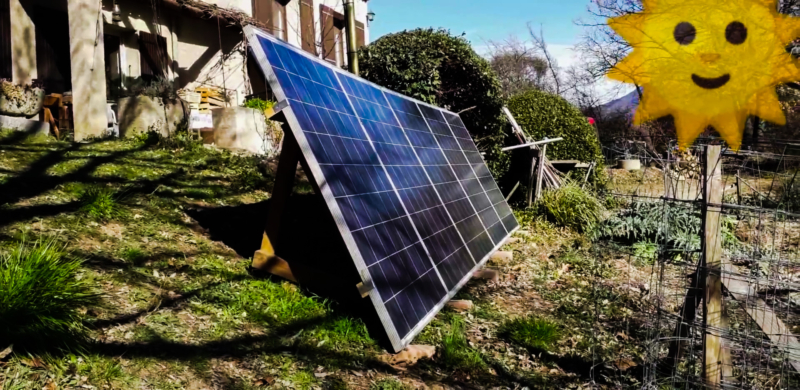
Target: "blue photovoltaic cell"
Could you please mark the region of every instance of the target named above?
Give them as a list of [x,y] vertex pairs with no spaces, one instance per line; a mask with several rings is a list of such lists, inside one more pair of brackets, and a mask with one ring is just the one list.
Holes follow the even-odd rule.
[[377,292],[379,313],[385,313],[390,323],[384,323],[397,350],[402,348],[467,278],[518,225],[461,119],[457,115],[386,90],[330,66],[251,28],[250,40],[256,54],[261,50],[266,61],[262,66],[276,95],[288,101],[287,119],[307,161],[319,168],[315,178],[323,191],[330,191],[329,205],[335,218],[343,223],[354,259],[360,258]]

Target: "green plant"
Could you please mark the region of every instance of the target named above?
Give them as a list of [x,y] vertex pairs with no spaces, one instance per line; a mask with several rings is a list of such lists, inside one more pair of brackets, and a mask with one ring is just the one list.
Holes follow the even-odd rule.
[[511,341],[530,349],[549,351],[558,341],[561,337],[558,324],[548,319],[532,316],[513,319],[502,324],[500,328],[500,332]]
[[470,108],[461,114],[464,123],[481,151],[486,152],[486,161],[495,177],[500,177],[508,168],[508,155],[499,151],[505,139],[505,120],[501,111],[503,103],[500,84],[488,61],[477,54],[463,36],[455,36],[442,29],[417,29],[386,35],[358,50],[361,76],[380,85],[414,98],[458,112]]
[[6,346],[12,342],[18,350],[37,350],[51,347],[62,348],[77,347],[76,342],[83,339],[86,334],[86,329],[82,323],[79,309],[95,304],[98,299],[98,295],[89,281],[80,277],[81,260],[73,258],[63,245],[57,243],[53,240],[41,240],[31,244],[22,241],[15,245],[10,251],[0,254],[0,345]]
[[244,107],[249,108],[256,109],[263,112],[271,108],[275,105],[274,101],[265,100],[260,98],[253,98],[246,101],[245,100]]
[[[546,153],[548,158],[555,160],[577,160],[588,163],[597,162],[590,180],[597,184],[602,185],[606,182],[603,156],[599,140],[596,131],[588,122],[586,118],[578,109],[560,96],[537,90],[529,90],[509,99],[507,106],[524,132],[536,141],[547,137],[551,138],[562,137],[562,141],[554,142],[547,145]],[[527,166],[515,162],[512,172],[515,180],[530,169],[530,159],[527,159]]]
[[410,386],[405,384],[394,378],[385,378],[372,382],[370,385],[369,390],[410,390],[413,388]]
[[472,349],[468,344],[464,328],[464,320],[457,316],[454,316],[450,324],[450,329],[444,334],[440,351],[439,358],[442,363],[449,368],[469,372],[477,372],[483,370],[486,365],[479,351]]
[[648,240],[645,240],[634,243],[632,247],[634,251],[634,256],[645,264],[653,264],[657,258],[658,252],[658,245],[655,243]]
[[567,181],[559,188],[544,191],[538,205],[547,217],[560,225],[568,227],[576,231],[583,232],[592,231],[601,221],[604,210],[603,206],[597,198],[587,191],[583,189],[576,183],[572,181]]
[[119,198],[118,194],[111,188],[103,186],[94,185],[87,188],[81,194],[79,199],[82,205],[80,210],[89,216],[96,219],[105,220],[111,219],[121,215],[122,209],[118,202]]
[[130,247],[132,248],[126,248],[121,251],[121,256],[124,260],[128,262],[136,265],[140,265],[147,258],[147,254],[139,248]]

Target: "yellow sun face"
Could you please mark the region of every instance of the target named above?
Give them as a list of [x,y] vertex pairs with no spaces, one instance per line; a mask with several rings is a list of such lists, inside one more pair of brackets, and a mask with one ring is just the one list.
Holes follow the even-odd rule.
[[619,81],[636,84],[643,87],[643,96],[634,118],[635,124],[672,114],[674,118],[680,147],[687,148],[709,125],[713,126],[733,149],[739,149],[747,115],[754,115],[778,124],[785,124],[785,117],[780,107],[775,88],[779,83],[800,80],[800,69],[786,49],[789,42],[800,35],[800,19],[777,14],[775,0],[645,0],[643,12],[610,19],[608,24],[633,47],[633,51],[608,73],[609,77]]

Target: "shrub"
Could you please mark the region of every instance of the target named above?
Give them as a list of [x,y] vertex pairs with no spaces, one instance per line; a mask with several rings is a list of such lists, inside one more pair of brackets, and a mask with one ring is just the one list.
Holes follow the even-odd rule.
[[[524,132],[535,140],[540,140],[546,137],[551,138],[561,137],[565,140],[548,144],[546,151],[547,157],[553,160],[577,160],[588,163],[594,161],[598,164],[593,171],[592,179],[594,183],[603,184],[604,180],[604,159],[596,131],[588,122],[585,116],[575,107],[561,97],[538,90],[530,90],[509,99],[507,106]],[[529,170],[530,164],[526,167],[519,167],[521,171]],[[518,167],[514,167],[515,173]]]
[[511,341],[525,347],[530,349],[547,351],[551,349],[560,338],[559,327],[556,323],[547,319],[531,316],[523,318],[518,318],[508,321],[501,325],[500,332]]
[[464,37],[451,35],[449,31],[441,29],[417,29],[383,36],[358,52],[361,76],[387,88],[428,103],[457,112],[472,107],[476,107],[460,115],[481,150],[485,152],[488,166],[497,178],[508,169],[508,157],[500,151],[505,137],[500,84],[488,61],[475,53],[470,44]]
[[50,240],[36,242],[32,246],[20,241],[10,252],[0,254],[0,344],[4,347],[13,342],[15,349],[29,351],[51,347],[66,348],[77,346],[74,342],[82,339],[87,334],[78,312],[80,308],[96,303],[98,296],[87,281],[78,277],[82,262],[71,257],[64,247]]
[[394,378],[384,378],[374,382],[370,384],[369,390],[410,390],[413,388],[410,386],[405,384]]
[[466,372],[477,372],[483,369],[486,365],[479,351],[474,350],[469,346],[465,335],[463,319],[459,317],[453,317],[449,331],[443,336],[440,358],[444,365],[448,367]]
[[584,232],[593,231],[601,221],[604,210],[603,206],[597,198],[582,188],[573,181],[566,181],[560,188],[547,190],[543,191],[542,197],[539,201],[540,210],[550,219],[558,224],[572,229],[579,232]]

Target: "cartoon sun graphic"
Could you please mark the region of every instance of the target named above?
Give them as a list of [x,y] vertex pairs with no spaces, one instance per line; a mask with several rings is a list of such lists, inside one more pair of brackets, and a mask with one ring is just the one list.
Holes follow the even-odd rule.
[[781,125],[785,124],[785,116],[781,109],[775,89],[781,83],[800,80],[800,70],[797,63],[786,50],[787,45],[800,34],[800,19],[777,13],[776,0],[644,0],[644,11],[609,19],[609,26],[633,47],[633,51],[607,74],[612,79],[642,86],[643,96],[635,114],[634,123],[639,124],[671,114],[674,118],[680,148],[685,149],[709,126],[713,126],[733,150],[739,149],[747,116],[754,115]]

